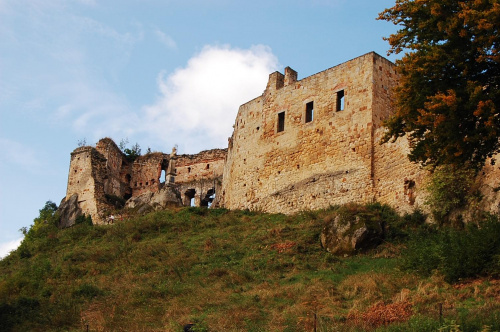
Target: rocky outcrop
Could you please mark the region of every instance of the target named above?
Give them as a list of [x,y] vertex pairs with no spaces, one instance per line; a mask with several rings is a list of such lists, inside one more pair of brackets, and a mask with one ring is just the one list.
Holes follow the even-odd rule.
[[383,221],[374,221],[361,214],[356,214],[336,213],[328,218],[321,234],[321,244],[326,250],[336,255],[351,255],[357,252],[373,248],[380,244],[384,237],[384,225]]
[[60,217],[59,228],[65,228],[73,226],[76,222],[77,218],[84,214],[78,204],[78,194],[73,194],[69,199],[63,198],[61,202],[57,211]]
[[138,196],[130,198],[126,203],[125,208],[136,209],[138,213],[144,213],[155,210],[159,210],[164,209],[170,206],[182,206],[182,201],[181,196],[179,192],[174,186],[165,186],[157,192],[153,193],[152,192],[148,192]]

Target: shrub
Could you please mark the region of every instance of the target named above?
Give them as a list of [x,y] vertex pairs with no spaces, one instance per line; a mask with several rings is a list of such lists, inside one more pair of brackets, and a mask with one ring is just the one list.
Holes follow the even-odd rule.
[[495,216],[477,225],[470,224],[463,230],[449,228],[438,231],[423,231],[414,235],[409,242],[407,248],[403,253],[403,261],[402,266],[406,269],[412,270],[424,275],[429,275],[436,270],[443,274],[447,282],[455,282],[461,279],[473,277],[486,274],[495,275],[499,274],[500,240],[500,224]]
[[89,299],[99,296],[103,294],[103,292],[101,289],[94,285],[85,283],[81,285],[71,294],[75,297],[81,297]]
[[473,189],[473,185],[475,178],[475,171],[467,167],[458,167],[450,165],[444,165],[434,170],[427,183],[426,188],[428,195],[426,203],[429,206],[434,217],[439,223],[447,222],[451,212],[472,203],[480,198],[479,194]]
[[83,224],[91,226],[93,225],[92,219],[90,215],[87,216],[84,214],[79,216],[75,219],[75,224]]
[[33,298],[20,297],[11,304],[4,303],[0,303],[0,331],[10,331],[15,325],[27,320],[34,319],[39,313],[40,308],[40,304],[38,300]]

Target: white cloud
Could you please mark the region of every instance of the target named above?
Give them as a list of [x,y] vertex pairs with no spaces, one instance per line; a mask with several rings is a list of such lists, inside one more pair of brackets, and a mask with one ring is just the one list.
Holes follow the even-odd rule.
[[231,134],[236,115],[240,105],[260,95],[265,89],[269,73],[277,69],[278,61],[269,47],[260,45],[245,49],[233,48],[226,46],[206,46],[189,60],[186,66],[178,69],[169,75],[163,72],[158,75],[157,83],[160,95],[155,102],[135,112],[127,103],[126,98],[111,93],[104,87],[95,89],[97,84],[58,86],[54,88],[66,95],[74,96],[73,100],[61,105],[58,109],[53,119],[62,122],[70,120],[75,131],[85,135],[90,143],[104,137],[112,137],[119,139],[129,137],[132,143],[137,141],[163,151],[169,151],[174,144],[178,144],[181,153],[196,153],[204,149],[227,147],[227,139]]
[[155,33],[161,43],[165,45],[167,48],[172,49],[176,49],[177,47],[177,45],[174,39],[170,36],[158,29],[157,30],[156,28]]
[[0,259],[4,258],[6,256],[13,250],[17,249],[17,248],[20,244],[22,242],[23,238],[19,238],[19,239],[7,242],[1,243],[0,244]]
[[152,105],[144,107],[143,131],[148,132],[149,136],[171,146],[178,143],[183,153],[193,153],[203,149],[227,146],[227,139],[231,134],[235,118],[240,105],[260,95],[266,87],[268,75],[278,67],[278,61],[269,47],[260,45],[245,49],[239,49],[228,46],[205,46],[201,52],[189,60],[186,67],[178,69],[173,73],[167,76],[163,72],[158,79],[158,85],[162,96]]

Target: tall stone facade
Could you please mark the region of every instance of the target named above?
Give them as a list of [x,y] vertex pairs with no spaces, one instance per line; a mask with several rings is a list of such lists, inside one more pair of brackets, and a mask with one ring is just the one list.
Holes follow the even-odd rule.
[[[78,193],[78,205],[99,223],[110,210],[107,195],[130,198],[171,188],[182,201],[182,205],[213,206],[235,209],[247,209],[288,214],[309,209],[317,209],[350,202],[379,202],[389,204],[400,212],[409,212],[417,208],[425,209],[425,193],[422,189],[429,173],[407,159],[409,148],[407,139],[401,138],[394,142],[380,144],[384,131],[383,122],[393,113],[391,91],[398,83],[398,76],[393,63],[372,52],[298,81],[296,72],[288,66],[283,74],[277,72],[270,74],[266,89],[262,95],[240,106],[227,148],[203,151],[195,155],[177,155],[175,150],[169,155],[162,153],[150,153],[130,163],[112,140],[106,138],[98,142],[95,148],[81,147],[72,152],[66,199]],[[500,203],[500,167],[489,161],[478,177],[476,185],[484,197],[477,208],[498,214]]]
[[[223,205],[231,209],[249,208],[272,212],[291,213],[307,209],[316,209],[349,202],[371,202],[377,200],[399,206],[403,210],[416,202],[415,196],[410,203],[404,200],[404,179],[399,187],[386,169],[390,167],[401,168],[401,173],[409,172],[412,181],[418,181],[419,169],[404,159],[404,147],[395,146],[388,149],[397,152],[394,156],[386,156],[387,147],[378,145],[382,122],[391,112],[391,99],[390,92],[397,82],[397,75],[393,64],[375,53],[370,53],[301,80],[297,80],[297,73],[286,67],[284,75],[278,72],[271,74],[265,91],[263,95],[241,106],[238,113],[230,141],[223,183]],[[400,191],[402,195],[393,195]]]

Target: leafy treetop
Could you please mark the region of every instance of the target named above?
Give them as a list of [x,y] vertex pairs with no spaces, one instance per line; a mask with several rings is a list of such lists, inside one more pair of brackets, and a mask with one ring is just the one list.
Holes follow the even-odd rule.
[[379,19],[389,21],[402,28],[386,39],[391,45],[390,53],[408,52],[396,62],[400,76],[400,82],[395,91],[396,114],[386,122],[388,129],[383,141],[395,140],[400,137],[407,135],[410,142],[410,160],[434,166],[446,164],[455,165],[468,165],[478,170],[484,165],[486,158],[499,151],[500,120],[499,116],[500,98],[500,0],[397,0],[395,5],[379,14]]
[[127,137],[127,139],[122,139],[119,144],[119,147],[123,152],[126,156],[126,157],[129,161],[133,161],[138,158],[141,154],[141,150],[140,145],[136,143],[130,148],[126,147],[129,142]]

